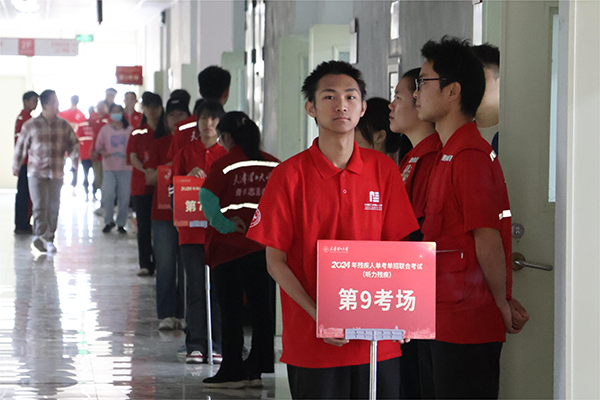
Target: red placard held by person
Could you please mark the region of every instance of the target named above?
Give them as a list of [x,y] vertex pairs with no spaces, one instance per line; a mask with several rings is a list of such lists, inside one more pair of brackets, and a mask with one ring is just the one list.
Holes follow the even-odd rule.
[[174,225],[180,227],[196,227],[207,228],[208,224],[201,207],[199,199],[199,192],[204,182],[204,178],[185,176],[175,176],[173,180],[174,192],[174,200],[173,204],[174,210]]
[[169,184],[171,176],[172,170],[170,165],[162,165],[157,168],[158,181],[157,184],[157,208],[163,210],[171,208],[171,204],[169,194]]
[[351,241],[329,240],[318,240],[317,269],[317,337],[322,338],[330,337],[343,338],[345,329],[373,329],[404,330],[404,337],[414,339],[435,339],[436,284],[435,243],[431,242]]

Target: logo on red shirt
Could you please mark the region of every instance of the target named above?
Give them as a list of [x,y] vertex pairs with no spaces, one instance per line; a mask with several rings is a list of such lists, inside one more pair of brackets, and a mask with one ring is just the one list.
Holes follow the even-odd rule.
[[254,227],[260,223],[261,219],[261,213],[259,209],[257,209],[254,215],[250,225],[250,228]]
[[382,204],[378,203],[380,202],[380,196],[379,192],[374,191],[370,191],[369,194],[369,203],[365,203],[365,210],[370,211],[382,211]]

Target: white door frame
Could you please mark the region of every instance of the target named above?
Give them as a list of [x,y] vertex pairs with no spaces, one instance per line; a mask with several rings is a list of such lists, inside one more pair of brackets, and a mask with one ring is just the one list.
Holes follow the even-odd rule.
[[560,2],[559,94],[557,164],[556,230],[555,320],[555,361],[554,398],[600,398],[600,289],[600,160],[600,1],[571,0]]

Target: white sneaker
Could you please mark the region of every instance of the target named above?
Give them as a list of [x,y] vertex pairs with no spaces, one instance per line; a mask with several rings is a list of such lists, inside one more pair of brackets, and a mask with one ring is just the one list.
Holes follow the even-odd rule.
[[174,330],[178,324],[178,320],[176,318],[172,317],[167,317],[160,321],[158,328],[158,330]]
[[40,237],[35,237],[32,243],[35,248],[41,252],[46,252],[47,250],[46,243],[44,239]]
[[51,242],[49,242],[46,244],[47,252],[52,254],[57,253],[57,249],[56,246]]

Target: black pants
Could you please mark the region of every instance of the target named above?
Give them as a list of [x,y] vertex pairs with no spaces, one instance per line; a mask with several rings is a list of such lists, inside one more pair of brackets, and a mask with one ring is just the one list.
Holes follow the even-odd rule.
[[499,387],[499,365],[502,343],[498,342],[479,344],[456,344],[432,340],[420,340],[418,350],[422,396],[425,399],[498,399]]
[[408,343],[402,344],[402,357],[400,357],[401,375],[400,381],[401,385],[401,397],[407,399],[421,399],[421,393],[418,356],[418,340],[413,340]]
[[[89,193],[89,172],[92,167],[92,162],[89,158],[85,160],[81,160],[81,162],[83,169],[84,177],[83,184],[86,195]],[[75,181],[75,183],[77,178],[75,173],[74,177]]]
[[149,270],[150,274],[153,274],[155,270],[155,266],[153,254],[152,241],[151,215],[152,207],[152,194],[145,195],[133,196],[133,202],[136,215],[138,230],[137,236],[138,246],[138,253],[140,268],[145,268]]
[[[274,373],[274,345],[273,316],[270,287],[272,280],[267,271],[265,251],[261,250],[217,266],[212,271],[214,285],[221,310],[223,360],[219,373],[235,380],[243,379],[245,374]],[[244,295],[245,292],[250,312],[252,331],[252,345],[250,353],[246,361],[242,363],[242,351],[244,342],[243,329]]]
[[[305,368],[288,365],[287,370],[292,399],[369,399],[370,384],[370,365],[365,363],[360,365],[329,368]],[[377,363],[377,399],[400,399],[400,357]]]
[[17,185],[17,191],[15,199],[15,228],[25,230],[31,228],[30,221],[31,216],[30,211],[30,198],[27,173],[27,165],[25,164],[20,167]]
[[[185,341],[188,354],[194,351],[199,351],[205,355],[208,354],[207,333],[206,277],[205,254],[204,245],[200,244],[182,244],[180,247],[181,261],[185,270],[186,278],[186,322],[187,324]],[[214,288],[211,288],[211,311],[213,350],[221,355],[221,327],[220,310]],[[211,282],[215,280],[211,276]]]

